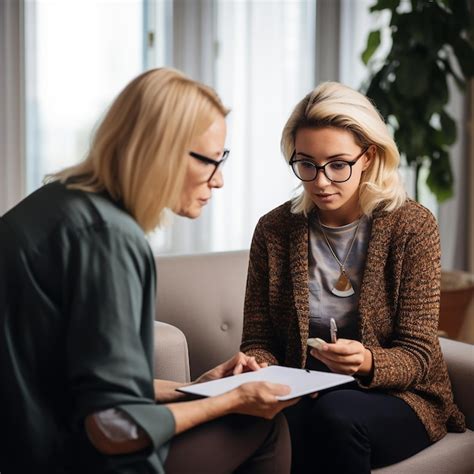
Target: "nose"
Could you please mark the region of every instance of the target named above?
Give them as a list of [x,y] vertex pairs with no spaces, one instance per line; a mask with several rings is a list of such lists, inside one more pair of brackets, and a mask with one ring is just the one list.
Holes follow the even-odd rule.
[[316,177],[314,181],[315,184],[319,186],[326,186],[330,184],[331,184],[331,182],[327,177],[323,169],[319,169]]
[[212,178],[209,182],[209,187],[214,188],[222,188],[224,184],[223,176],[222,171],[218,168]]

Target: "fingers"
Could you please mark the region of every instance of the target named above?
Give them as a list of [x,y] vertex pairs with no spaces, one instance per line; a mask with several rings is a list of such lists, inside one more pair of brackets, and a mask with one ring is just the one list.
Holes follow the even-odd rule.
[[231,361],[235,360],[234,364],[234,368],[232,372],[233,376],[245,372],[258,370],[262,367],[256,362],[255,357],[251,356],[247,356],[242,353],[238,353]]
[[351,357],[356,359],[363,356],[365,352],[365,347],[358,341],[342,339],[333,344],[326,343],[322,346],[311,349],[311,355],[321,360],[321,357],[337,362],[346,363]]
[[253,371],[258,370],[261,368],[260,364],[258,364],[253,356],[246,356],[247,360],[247,366],[246,366],[248,369]]
[[365,355],[365,347],[360,342],[351,340],[340,339],[334,344],[326,344],[326,346],[321,349],[312,349],[310,352],[311,355],[325,364],[332,372],[344,374],[348,375],[352,375],[358,371],[364,361]]
[[232,372],[233,375],[237,375],[243,372],[243,364],[240,362],[236,364]]
[[318,351],[319,350],[312,350],[311,353],[312,356],[323,362],[328,361],[340,364],[353,364],[362,363],[364,358],[364,352],[358,352],[353,354],[347,355],[334,354],[334,353]]
[[343,355],[350,355],[358,353],[362,351],[364,347],[359,341],[356,341],[344,339],[340,339],[335,343],[326,343],[318,347],[315,347],[317,350],[329,353]]

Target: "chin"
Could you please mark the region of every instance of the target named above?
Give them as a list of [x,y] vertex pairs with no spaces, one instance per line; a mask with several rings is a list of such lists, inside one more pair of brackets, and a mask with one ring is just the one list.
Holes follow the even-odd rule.
[[322,210],[327,211],[334,211],[340,208],[341,204],[338,202],[327,203],[318,201],[317,200],[312,202],[316,205],[316,207]]
[[187,218],[191,219],[195,219],[199,217],[201,214],[201,210],[200,208],[198,209],[188,209],[183,211],[180,215]]

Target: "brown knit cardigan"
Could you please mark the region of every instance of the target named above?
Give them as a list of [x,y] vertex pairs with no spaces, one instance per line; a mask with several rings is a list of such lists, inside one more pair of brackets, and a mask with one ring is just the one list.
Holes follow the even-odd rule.
[[[358,380],[363,388],[381,390],[405,400],[414,410],[424,425],[431,440],[435,441],[443,437],[447,431],[465,431],[464,417],[454,403],[446,365],[443,359],[437,335],[440,293],[440,241],[436,222],[430,211],[409,199],[401,208],[390,213],[375,211],[373,215],[372,228],[359,299],[359,319],[360,341],[373,353],[373,376],[370,381]],[[309,324],[308,254],[308,217],[290,212],[291,203],[287,202],[262,217],[257,225],[251,246],[245,303],[243,336],[241,350],[256,357],[258,361],[294,367],[305,367]]]

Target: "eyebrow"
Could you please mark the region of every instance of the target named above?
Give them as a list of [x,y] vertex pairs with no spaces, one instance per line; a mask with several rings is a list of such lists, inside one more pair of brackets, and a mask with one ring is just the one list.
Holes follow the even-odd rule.
[[[323,161],[326,161],[343,157],[344,156],[350,156],[350,154],[346,153],[338,153],[325,158]],[[297,152],[296,155],[299,156],[304,156],[302,157],[308,158],[314,161],[316,161],[316,159],[312,156],[301,152]]]

